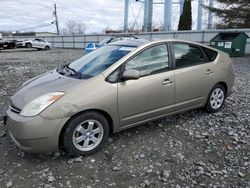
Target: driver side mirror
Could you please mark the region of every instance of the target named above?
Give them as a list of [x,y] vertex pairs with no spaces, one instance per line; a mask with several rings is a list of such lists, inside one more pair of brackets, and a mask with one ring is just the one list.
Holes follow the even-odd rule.
[[134,69],[127,69],[129,70],[125,70],[122,76],[123,80],[126,80],[124,81],[129,80],[134,80],[139,79],[140,75],[139,71]]

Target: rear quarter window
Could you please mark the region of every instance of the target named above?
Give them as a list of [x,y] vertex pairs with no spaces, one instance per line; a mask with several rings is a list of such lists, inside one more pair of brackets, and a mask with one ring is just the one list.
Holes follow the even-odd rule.
[[209,60],[210,61],[214,61],[216,58],[218,54],[219,53],[215,51],[207,48],[203,48],[203,49],[207,56]]
[[173,43],[174,52],[176,65],[176,68],[182,68],[186,67],[193,66],[205,63],[205,59],[204,54],[199,46],[190,44],[188,43],[179,43],[175,42],[177,43]]

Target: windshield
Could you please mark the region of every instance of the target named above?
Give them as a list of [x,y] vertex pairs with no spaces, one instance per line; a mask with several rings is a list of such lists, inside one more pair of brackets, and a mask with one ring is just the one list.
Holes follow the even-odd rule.
[[73,69],[83,75],[88,75],[88,77],[92,77],[97,75],[105,70],[120,59],[126,55],[132,50],[136,48],[117,46],[104,46],[99,49],[92,52],[75,61],[68,66],[72,69]]

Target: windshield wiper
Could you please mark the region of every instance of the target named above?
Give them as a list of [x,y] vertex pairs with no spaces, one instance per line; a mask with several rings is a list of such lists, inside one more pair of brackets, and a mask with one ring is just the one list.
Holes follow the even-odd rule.
[[75,74],[70,74],[73,75],[80,79],[82,78],[82,74],[78,71],[77,71],[74,69],[70,67],[69,68],[69,64],[67,64],[63,67],[66,68],[66,69],[71,71]]
[[88,79],[94,76],[86,74],[83,74],[70,67],[69,68],[69,64],[65,64],[67,65],[64,65],[58,68],[57,71],[59,74],[67,76],[74,76],[79,79]]

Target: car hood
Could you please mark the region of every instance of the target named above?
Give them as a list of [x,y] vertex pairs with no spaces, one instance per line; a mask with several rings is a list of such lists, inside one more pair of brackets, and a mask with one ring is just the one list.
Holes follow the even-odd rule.
[[82,82],[83,80],[76,79],[63,76],[56,72],[56,70],[53,70],[38,76],[24,83],[23,85],[11,99],[11,104],[20,109],[23,109],[25,105],[32,101],[33,100],[45,94],[52,92],[61,92],[59,91],[67,92],[69,89]]

